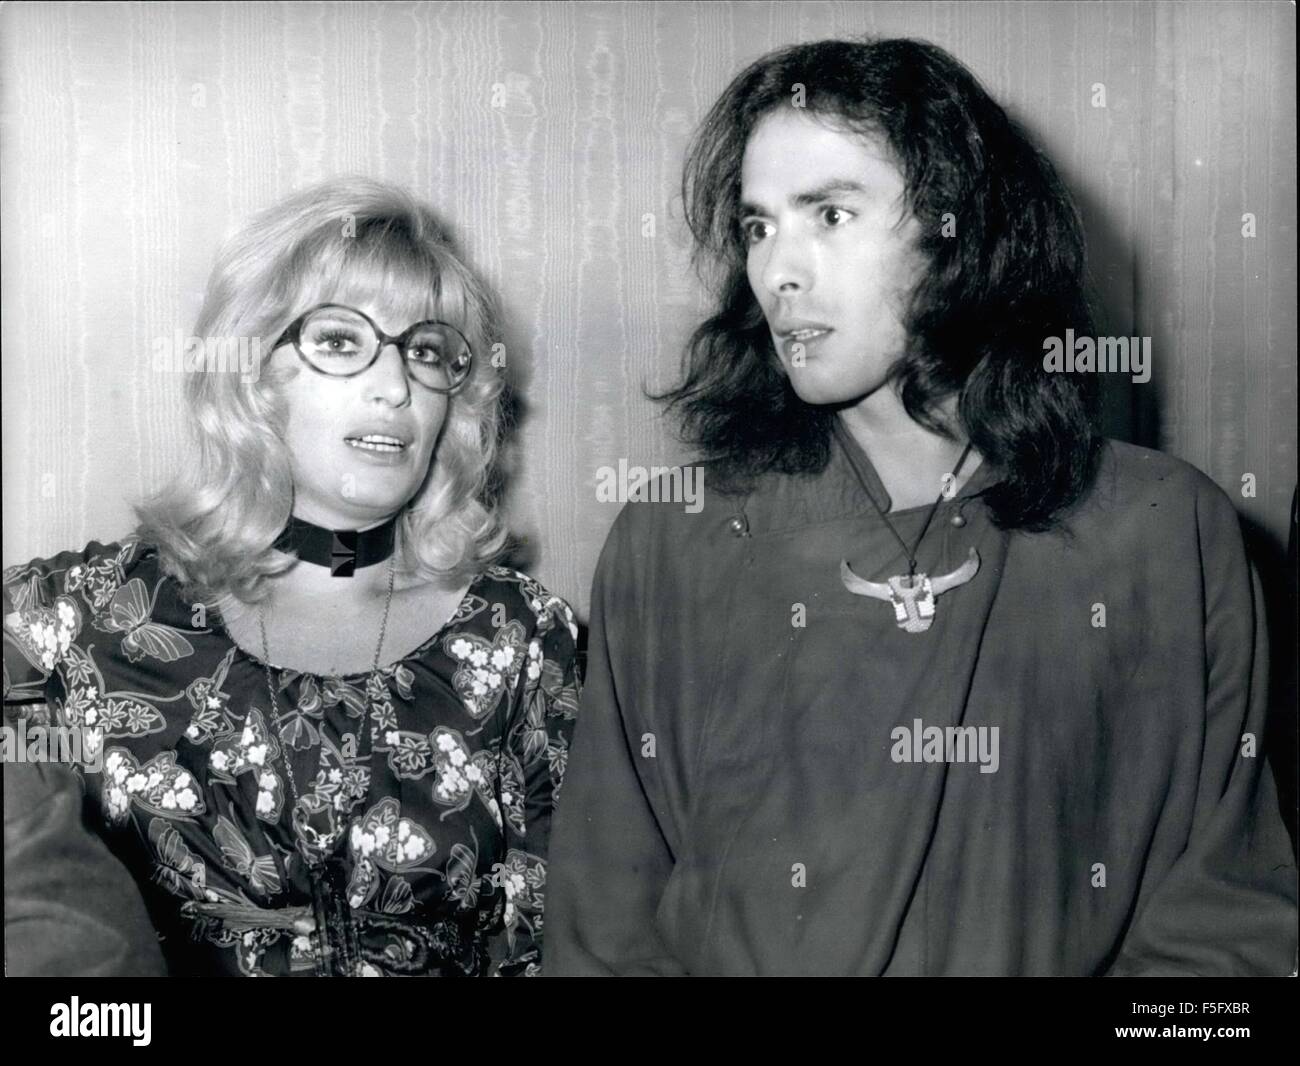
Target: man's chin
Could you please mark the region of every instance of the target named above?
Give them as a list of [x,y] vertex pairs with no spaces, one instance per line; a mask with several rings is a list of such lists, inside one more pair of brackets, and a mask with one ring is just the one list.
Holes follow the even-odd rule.
[[793,391],[804,403],[815,406],[840,408],[853,405],[863,398],[865,392],[834,381],[822,381],[809,376],[802,380],[792,375],[790,379]]
[[844,373],[842,369],[838,374],[827,359],[815,364],[811,362],[805,367],[785,367],[793,392],[805,403],[815,406],[832,408],[838,410],[853,407],[870,398],[886,385],[887,379],[883,376]]

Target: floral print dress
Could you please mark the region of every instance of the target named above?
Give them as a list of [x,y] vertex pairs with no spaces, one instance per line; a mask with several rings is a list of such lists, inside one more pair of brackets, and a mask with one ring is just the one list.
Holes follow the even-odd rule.
[[[183,599],[179,585],[162,571],[156,548],[131,540],[33,561],[4,571],[6,717],[22,714],[78,730],[82,739],[79,765],[93,822],[141,882],[173,973],[251,975],[534,975],[540,972],[548,836],[578,705],[577,629],[571,607],[517,570],[492,566],[476,577],[451,620],[417,649],[373,674],[327,677],[270,667],[280,719],[275,721],[266,665],[231,641],[214,609]],[[291,762],[300,798],[295,805],[285,762]]]

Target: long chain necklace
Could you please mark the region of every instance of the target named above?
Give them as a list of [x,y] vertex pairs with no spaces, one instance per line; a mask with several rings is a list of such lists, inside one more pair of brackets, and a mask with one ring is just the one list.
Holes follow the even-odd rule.
[[858,482],[887,528],[900,545],[908,562],[908,575],[895,575],[882,582],[867,581],[857,576],[843,558],[840,565],[841,582],[852,593],[890,602],[894,608],[897,626],[909,633],[924,633],[932,625],[936,610],[936,598],[943,593],[970,581],[978,571],[980,563],[978,552],[973,546],[962,565],[949,574],[931,578],[925,572],[917,573],[917,553],[939,507],[955,485],[973,446],[967,443],[955,468],[928,512],[919,534],[910,548],[889,519],[884,509],[870,491],[866,476],[850,443],[842,438],[846,431],[836,420],[835,428]]
[[[322,865],[342,832],[343,820],[339,819],[335,832],[314,848],[320,854],[315,857],[308,853],[303,839],[294,822],[293,813],[301,809],[301,799],[291,763],[290,748],[285,738],[271,667],[265,619],[265,605],[259,605],[258,619],[261,637],[264,667],[273,720],[281,742],[282,757],[294,804],[290,818],[296,841],[310,867]],[[394,589],[395,567],[393,557],[389,557],[387,591],[378,639],[372,663],[370,689],[379,681],[379,669]],[[367,762],[373,748],[375,726],[371,722],[371,746],[367,753]],[[308,812],[303,808],[304,817]]]

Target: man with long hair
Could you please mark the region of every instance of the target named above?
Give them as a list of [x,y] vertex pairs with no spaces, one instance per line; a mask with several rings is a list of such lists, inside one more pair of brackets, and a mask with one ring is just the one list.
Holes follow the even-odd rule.
[[1095,364],[1074,338],[1092,340],[1080,219],[1051,165],[959,62],[929,43],[887,40],[802,44],[763,57],[735,78],[706,118],[689,151],[683,192],[699,265],[712,269],[720,303],[689,342],[683,382],[665,397],[704,458],[704,508],[663,501],[626,506],[612,529],[595,577],[589,674],[551,853],[547,973],[982,975],[1285,974],[1294,960],[1294,864],[1263,755],[1266,658],[1260,598],[1230,500],[1187,463],[1095,434]]

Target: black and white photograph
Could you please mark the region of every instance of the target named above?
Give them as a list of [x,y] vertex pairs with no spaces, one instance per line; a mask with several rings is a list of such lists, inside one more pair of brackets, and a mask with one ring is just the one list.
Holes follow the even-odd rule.
[[[0,10],[0,364],[3,370],[4,924],[6,976],[114,980],[43,985],[39,1039],[102,1037],[139,1047],[180,1001],[113,1011],[123,979],[158,977],[511,976],[1282,978],[1297,974],[1297,396],[1296,7],[1271,0],[290,2],[6,3]],[[1143,981],[1093,1027],[1113,1045],[1156,1038],[1251,1041],[1253,982],[1208,985]],[[1002,984],[926,984],[890,996],[1003,997]],[[1066,986],[1045,981],[1026,994],[1064,1000]]]

